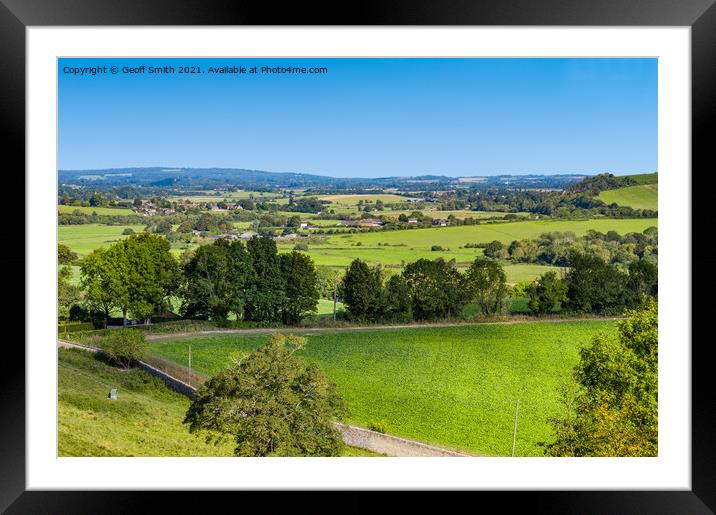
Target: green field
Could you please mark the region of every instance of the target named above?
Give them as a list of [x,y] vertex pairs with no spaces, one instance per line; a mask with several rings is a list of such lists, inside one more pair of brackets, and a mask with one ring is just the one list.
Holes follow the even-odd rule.
[[[432,259],[442,257],[447,260],[454,259],[463,266],[470,262],[483,253],[481,248],[459,248],[468,243],[486,243],[496,240],[508,245],[513,240],[537,237],[544,232],[559,231],[570,231],[579,236],[592,229],[605,233],[611,230],[624,234],[630,232],[641,232],[648,227],[657,225],[657,219],[617,219],[611,218],[573,221],[540,220],[517,222],[507,222],[467,226],[443,227],[394,231],[381,231],[328,236],[324,243],[309,245],[309,253],[316,265],[347,266],[354,258],[359,258],[371,264],[398,265],[409,263],[421,258]],[[514,265],[515,274],[507,277],[512,282],[529,279],[537,276],[525,272],[535,265]],[[280,251],[287,252],[293,249],[293,243],[279,246]],[[433,245],[440,245],[444,250],[431,251]]]
[[[59,349],[58,377],[58,456],[179,456],[183,457],[206,456],[233,456],[233,445],[227,442],[219,445],[207,444],[202,437],[190,434],[182,421],[190,403],[189,399],[168,389],[163,382],[140,370],[122,371],[107,364],[86,351]],[[379,456],[369,451],[347,447],[342,456]],[[118,399],[112,402],[107,398],[110,388],[118,388]]]
[[658,184],[644,184],[603,191],[597,198],[609,205],[614,203],[620,206],[627,206],[636,209],[658,210]]
[[124,216],[137,214],[133,210],[125,208],[92,207],[71,206],[65,205],[58,205],[58,213],[71,213],[77,210],[83,213],[90,214],[95,213],[98,215],[117,215]]
[[[470,325],[442,328],[417,328],[394,330],[361,330],[310,334],[308,346],[299,353],[310,361],[318,361],[336,385],[352,412],[350,422],[366,427],[370,421],[386,420],[391,434],[479,454],[509,456],[511,449],[516,400],[520,400],[516,456],[542,456],[538,442],[550,440],[552,431],[546,420],[560,411],[557,388],[570,374],[578,359],[578,350],[600,331],[615,331],[614,321],[584,321]],[[153,354],[186,366],[189,343],[192,349],[192,366],[200,373],[214,374],[224,367],[230,355],[244,354],[257,348],[266,337],[232,334],[150,342],[150,347]]]
[[141,225],[123,225],[115,226],[96,224],[85,224],[81,225],[62,225],[58,226],[58,242],[66,245],[73,251],[83,256],[88,254],[93,250],[100,247],[106,246],[127,237],[121,234],[125,228],[131,228],[138,233],[143,232],[145,226]]
[[407,202],[412,198],[399,195],[389,194],[347,194],[343,195],[322,195],[317,197],[322,200],[332,202],[330,207],[339,206],[345,206],[350,207],[357,206],[358,202],[362,200],[365,202],[374,203],[379,200],[386,204],[393,203],[403,203]]

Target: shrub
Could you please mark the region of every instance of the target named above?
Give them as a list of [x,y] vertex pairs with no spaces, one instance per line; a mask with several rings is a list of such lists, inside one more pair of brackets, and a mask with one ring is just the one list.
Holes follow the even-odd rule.
[[106,354],[108,358],[123,368],[128,369],[137,361],[143,360],[146,356],[148,351],[143,332],[132,329],[115,329],[107,332],[106,336],[100,340],[99,345],[100,349]]
[[438,245],[434,245],[431,247],[431,251],[442,251],[444,250],[442,246]]
[[308,244],[301,242],[299,243],[297,243],[293,248],[294,251],[306,251],[306,253],[309,249]]
[[129,228],[125,228],[122,233],[124,235],[130,235],[135,234],[135,231],[131,228],[127,227]]
[[388,429],[388,423],[384,420],[371,420],[368,424],[368,429],[383,434],[387,433]]

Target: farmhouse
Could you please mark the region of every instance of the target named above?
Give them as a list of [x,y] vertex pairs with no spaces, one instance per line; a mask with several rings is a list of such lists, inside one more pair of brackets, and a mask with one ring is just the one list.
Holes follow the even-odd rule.
[[379,219],[364,219],[359,222],[359,226],[364,227],[379,227],[383,225],[383,222]]
[[258,236],[258,233],[254,231],[247,231],[249,232],[242,233],[239,237],[246,240],[253,238],[254,236]]
[[447,226],[447,224],[446,220],[438,218],[436,219],[434,219],[432,223],[433,225],[442,226]]

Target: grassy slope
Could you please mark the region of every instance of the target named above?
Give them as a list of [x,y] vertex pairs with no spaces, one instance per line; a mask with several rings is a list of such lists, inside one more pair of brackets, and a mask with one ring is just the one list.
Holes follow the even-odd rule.
[[658,210],[658,184],[644,184],[642,185],[632,186],[610,190],[603,191],[597,198],[609,205],[615,203],[621,206],[627,206],[636,209],[641,209]]
[[650,173],[629,175],[629,177],[634,180],[639,184],[658,184],[658,173],[654,173]]
[[[190,434],[182,422],[189,404],[189,399],[171,391],[159,380],[140,370],[125,372],[107,365],[86,351],[59,349],[59,372],[58,451],[60,456],[231,456],[232,445],[215,446],[206,444],[203,439]],[[107,400],[109,389],[118,388],[118,401]]]
[[[187,398],[168,389],[163,382],[140,370],[121,371],[104,363],[85,351],[59,349],[58,446],[58,455],[66,456],[233,456],[233,445],[226,443],[218,445],[206,444],[203,438],[190,434],[182,421],[190,402]],[[369,451],[346,446],[343,457],[379,456]],[[108,401],[107,395],[111,388],[118,388],[118,401]]]
[[[520,399],[520,410],[517,449],[518,456],[541,455],[541,449],[536,443],[550,439],[551,431],[546,419],[560,410],[556,388],[567,377],[578,360],[578,349],[600,331],[614,331],[614,323],[610,321],[574,321],[555,323],[528,323],[508,325],[478,325],[454,327],[324,333],[311,335],[302,355],[321,364],[335,383],[352,411],[352,422],[364,426],[372,420],[387,420],[390,433],[439,445],[480,453],[503,456],[510,455],[515,401]],[[192,363],[196,370],[208,374],[214,374],[223,367],[231,353],[243,354],[257,348],[264,341],[262,336],[223,335],[151,343],[152,353],[182,364],[187,363],[188,343],[192,344]]]

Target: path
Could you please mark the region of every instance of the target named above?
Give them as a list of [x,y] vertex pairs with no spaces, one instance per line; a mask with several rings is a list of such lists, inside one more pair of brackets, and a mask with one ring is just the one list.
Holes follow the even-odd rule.
[[151,341],[164,340],[171,340],[198,336],[232,334],[252,335],[259,334],[284,333],[309,334],[329,332],[341,332],[372,331],[406,329],[422,329],[482,325],[508,325],[528,323],[561,323],[586,321],[618,320],[622,317],[593,317],[589,318],[528,319],[486,322],[462,322],[415,324],[393,325],[353,326],[305,328],[301,327],[284,327],[241,329],[217,329],[188,332],[153,334],[146,334],[146,339]]

